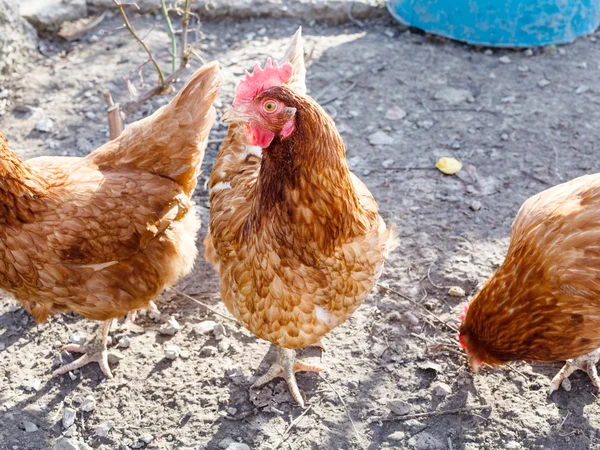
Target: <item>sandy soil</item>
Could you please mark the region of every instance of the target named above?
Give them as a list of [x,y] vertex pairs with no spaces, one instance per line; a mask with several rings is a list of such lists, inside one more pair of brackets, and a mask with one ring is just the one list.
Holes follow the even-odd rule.
[[[596,145],[600,138],[600,43],[592,36],[570,46],[533,52],[491,52],[409,33],[387,20],[344,27],[305,24],[309,89],[331,112],[346,142],[351,166],[373,191],[386,220],[399,226],[402,244],[389,260],[381,282],[402,295],[384,290],[374,292],[350,320],[327,336],[326,374],[299,374],[299,385],[307,395],[309,409],[303,411],[293,403],[282,380],[251,394],[247,391],[254,375],[268,367],[275,357],[274,349],[235,324],[174,293],[165,293],[160,302],[161,318],[142,317],[133,333],[112,332],[114,343],[127,336],[130,346],[119,350],[124,358],[114,365],[115,379],[106,381],[96,364],[87,366],[74,377],[50,378],[61,343],[69,342],[76,331],[92,335],[97,325],[70,314],[54,317],[46,324],[38,325],[11,300],[0,303],[0,449],[51,449],[61,434],[97,449],[208,449],[229,448],[276,449],[438,448],[459,449],[600,449],[600,411],[593,386],[582,373],[572,376],[572,389],[547,397],[548,384],[561,364],[514,364],[511,369],[485,370],[473,378],[455,341],[455,325],[463,298],[448,296],[448,286],[461,286],[470,298],[504,257],[511,221],[524,199],[550,186],[600,169]],[[121,102],[127,95],[122,77],[145,59],[127,33],[119,32],[76,44],[41,41],[47,55],[23,69],[23,78],[2,81],[10,103],[0,121],[0,127],[20,156],[83,155],[108,140],[102,90],[108,87]],[[226,22],[202,25],[205,36],[199,44],[208,59],[221,60],[225,84],[217,106],[220,113],[230,103],[235,83],[244,69],[269,55],[280,56],[298,23],[266,20],[237,24]],[[195,271],[177,287],[224,313],[212,268],[199,258]],[[208,193],[201,187],[212,168],[219,142],[209,145],[196,197],[205,224],[208,217]],[[455,156],[471,167],[459,177],[444,176],[432,167],[439,156]],[[488,409],[419,418],[394,416],[389,409],[411,414],[483,406]],[[227,334],[220,339],[194,331],[206,319],[222,324]],[[172,338],[158,332],[171,315],[183,326]],[[177,344],[183,352],[174,362],[164,358],[163,343]],[[168,99],[155,97],[132,120],[154,111]],[[148,38],[154,48],[164,48],[165,34],[158,28]],[[62,421],[66,407],[76,411],[74,424],[65,430]],[[45,133],[33,129],[44,118],[53,119],[53,131]],[[152,16],[141,18],[136,26],[146,30],[159,19]],[[91,394],[95,400],[95,409],[80,407],[80,400]],[[216,124],[211,140],[221,140],[226,129]],[[116,17],[101,25],[105,30],[116,28],[120,21]],[[311,349],[306,355],[319,358],[319,352]],[[147,82],[155,77],[148,68]]]

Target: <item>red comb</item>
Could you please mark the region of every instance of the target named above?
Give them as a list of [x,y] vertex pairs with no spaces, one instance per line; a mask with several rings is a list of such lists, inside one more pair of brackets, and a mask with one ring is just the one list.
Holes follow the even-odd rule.
[[263,70],[256,62],[252,73],[246,72],[246,76],[240,83],[237,88],[235,97],[233,103],[234,107],[244,103],[252,101],[257,95],[265,90],[276,86],[280,86],[284,83],[289,80],[292,75],[293,67],[289,62],[284,63],[280,68],[277,61],[273,62],[269,57]]
[[[463,313],[460,314],[460,318],[461,322],[462,323],[466,317],[469,307],[469,303],[465,303],[464,306]],[[463,349],[467,349],[467,347],[463,337],[460,332],[457,335],[458,340],[460,345]]]
[[467,303],[464,305],[464,309],[462,314],[461,312],[460,318],[461,322],[464,321],[465,318],[469,308],[469,303]]

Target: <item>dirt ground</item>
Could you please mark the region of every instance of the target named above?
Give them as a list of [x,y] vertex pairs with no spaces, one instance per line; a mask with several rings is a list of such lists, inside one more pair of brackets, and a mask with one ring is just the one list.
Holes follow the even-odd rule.
[[[112,331],[114,343],[126,336],[131,346],[118,349],[124,359],[113,365],[115,378],[106,381],[96,364],[84,367],[77,376],[50,377],[61,344],[71,341],[76,331],[91,336],[98,325],[66,313],[40,326],[10,299],[0,303],[0,449],[50,449],[62,434],[97,449],[245,449],[241,442],[253,449],[523,449],[600,449],[600,410],[592,383],[580,372],[572,377],[572,389],[547,396],[549,383],[561,364],[513,364],[512,368],[485,370],[473,377],[454,337],[461,305],[502,261],[513,217],[524,200],[543,189],[600,168],[596,143],[600,138],[600,42],[591,36],[568,46],[528,52],[488,51],[404,31],[390,19],[349,26],[305,25],[309,91],[327,106],[347,144],[350,166],[371,188],[387,221],[398,225],[402,243],[388,261],[381,283],[402,295],[382,289],[373,293],[349,321],[326,336],[325,374],[299,374],[299,386],[307,395],[309,409],[301,410],[292,400],[282,379],[250,394],[248,388],[256,374],[265,370],[275,357],[274,349],[235,324],[174,293],[165,293],[160,302],[161,318],[142,317],[133,332]],[[122,77],[144,60],[143,54],[127,33],[117,32],[71,45],[43,39],[41,45],[46,55],[21,70],[23,76],[1,82],[9,102],[0,127],[20,156],[83,155],[108,140],[102,90],[109,88],[120,102],[128,98]],[[202,25],[205,34],[199,45],[207,58],[220,60],[225,82],[217,106],[220,114],[231,101],[237,78],[256,61],[281,54],[299,23],[263,20],[243,23],[223,22]],[[179,284],[179,288],[224,313],[212,268],[200,258],[193,274]],[[203,187],[226,129],[216,124],[195,197],[206,225],[208,217],[208,193]],[[444,176],[432,167],[439,156],[455,156],[469,167],[458,176]],[[400,420],[389,410],[412,414],[483,406],[482,410]],[[226,337],[199,334],[194,327],[209,319],[225,326]],[[171,338],[157,332],[171,315],[180,322],[182,329]],[[163,343],[177,344],[183,351],[177,360],[164,359]],[[155,110],[168,99],[156,97],[132,119],[137,119]],[[167,36],[158,28],[148,38],[154,48],[163,48]],[[76,410],[75,423],[65,431],[62,421],[65,408]],[[54,122],[51,132],[36,131],[35,124],[47,117]],[[462,286],[467,298],[449,297],[448,286]],[[146,31],[159,18],[147,15],[136,23]],[[90,394],[95,398],[95,409],[80,407],[81,399]],[[115,16],[100,27],[110,31],[121,24]],[[320,352],[310,349],[305,355],[318,358]],[[153,83],[155,76],[148,68],[146,80]],[[206,226],[197,242],[201,248]]]

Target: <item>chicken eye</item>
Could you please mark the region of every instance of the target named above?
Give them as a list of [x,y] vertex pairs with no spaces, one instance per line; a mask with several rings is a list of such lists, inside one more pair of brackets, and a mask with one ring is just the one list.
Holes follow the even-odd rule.
[[275,112],[277,109],[277,103],[276,103],[272,101],[266,101],[264,105],[264,110],[269,113]]

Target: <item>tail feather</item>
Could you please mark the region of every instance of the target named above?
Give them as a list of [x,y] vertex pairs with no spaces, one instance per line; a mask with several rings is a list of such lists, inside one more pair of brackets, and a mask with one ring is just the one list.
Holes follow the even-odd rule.
[[173,180],[182,185],[184,191],[188,196],[193,191],[207,144],[208,136],[216,117],[213,104],[219,89],[221,81],[217,62],[211,62],[197,70],[171,102],[158,110],[154,114],[127,127],[120,136],[104,145],[89,155],[89,159],[100,166],[118,167],[126,165],[132,165]]
[[285,84],[299,94],[301,95],[305,95],[307,90],[306,85],[306,71],[304,57],[304,40],[302,36],[302,29],[300,26],[294,35],[284,56],[279,62],[282,64],[289,60],[293,67],[293,73],[291,79]]

